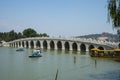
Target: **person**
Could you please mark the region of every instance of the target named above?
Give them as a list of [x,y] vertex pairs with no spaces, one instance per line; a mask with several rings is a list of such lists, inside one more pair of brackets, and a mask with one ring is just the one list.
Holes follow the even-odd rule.
[[95,58],[95,69],[97,65],[97,60]]
[[74,56],[74,65],[76,62],[76,56]]

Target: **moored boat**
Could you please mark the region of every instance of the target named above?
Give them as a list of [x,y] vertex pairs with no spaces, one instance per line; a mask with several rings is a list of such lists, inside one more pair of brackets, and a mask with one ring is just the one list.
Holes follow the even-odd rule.
[[120,58],[120,49],[108,50],[103,50],[95,49],[91,49],[90,57],[91,55],[91,57],[95,57],[108,58]]

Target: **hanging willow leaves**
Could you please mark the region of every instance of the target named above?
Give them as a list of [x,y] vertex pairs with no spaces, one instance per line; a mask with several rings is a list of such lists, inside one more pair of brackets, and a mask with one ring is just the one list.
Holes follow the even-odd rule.
[[108,0],[108,20],[110,21],[111,20],[114,28],[120,27],[120,0]]

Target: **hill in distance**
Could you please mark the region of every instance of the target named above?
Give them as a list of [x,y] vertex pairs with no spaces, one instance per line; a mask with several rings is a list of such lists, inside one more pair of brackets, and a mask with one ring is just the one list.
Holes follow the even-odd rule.
[[92,34],[81,36],[76,36],[76,38],[90,38],[98,40],[99,39],[105,38],[106,40],[107,41],[118,42],[118,35],[117,34],[113,34],[105,32],[104,32],[100,34]]

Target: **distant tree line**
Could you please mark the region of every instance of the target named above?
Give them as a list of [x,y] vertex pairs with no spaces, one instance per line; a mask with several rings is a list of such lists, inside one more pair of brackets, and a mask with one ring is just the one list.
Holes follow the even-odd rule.
[[12,30],[9,32],[0,32],[0,41],[2,41],[3,40],[9,42],[7,41],[11,41],[17,39],[31,37],[48,37],[50,36],[45,33],[40,33],[40,34],[35,31],[34,29],[28,28],[26,29],[21,33],[22,32],[18,32],[18,33],[13,30]]

